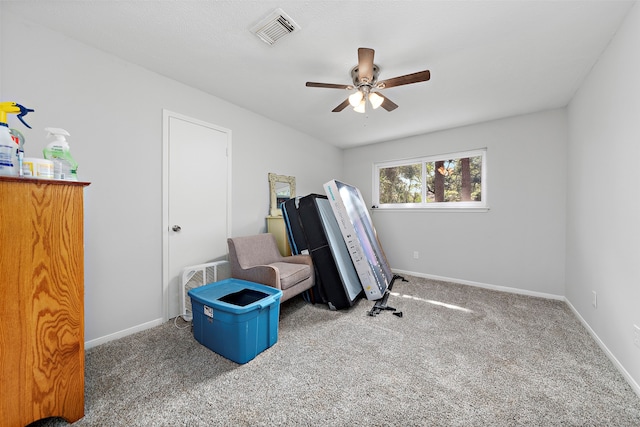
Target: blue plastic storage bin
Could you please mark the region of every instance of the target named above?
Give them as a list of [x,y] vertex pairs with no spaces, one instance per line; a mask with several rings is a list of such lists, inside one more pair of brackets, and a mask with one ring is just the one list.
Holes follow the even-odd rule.
[[247,281],[231,278],[192,289],[188,293],[191,299],[193,316],[193,328],[194,338],[200,343],[215,352],[239,364],[246,363],[277,342],[280,301],[283,292],[271,287]]

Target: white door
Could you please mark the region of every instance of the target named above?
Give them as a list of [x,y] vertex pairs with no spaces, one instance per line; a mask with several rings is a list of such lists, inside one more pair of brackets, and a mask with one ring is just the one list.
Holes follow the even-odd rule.
[[230,233],[230,157],[231,131],[220,127],[164,110],[164,134],[163,195],[164,203],[163,226],[163,283],[164,315],[165,321],[182,313],[180,295],[181,289],[180,272],[185,267],[225,258],[228,250],[226,240]]

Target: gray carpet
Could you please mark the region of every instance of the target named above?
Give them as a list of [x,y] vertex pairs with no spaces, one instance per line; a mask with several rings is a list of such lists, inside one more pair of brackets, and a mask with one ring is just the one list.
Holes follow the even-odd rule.
[[[89,350],[86,355],[86,415],[76,426],[245,426],[298,425],[317,426],[640,426],[640,400],[565,303],[406,276],[409,282],[396,281],[388,303],[403,313],[401,318],[387,311],[375,317],[367,316],[373,303],[361,299],[352,309],[335,311],[294,298],[281,306],[278,342],[245,365],[234,364],[197,343],[189,329],[177,329],[172,322]],[[62,419],[49,419],[37,425],[54,427],[68,425]]]

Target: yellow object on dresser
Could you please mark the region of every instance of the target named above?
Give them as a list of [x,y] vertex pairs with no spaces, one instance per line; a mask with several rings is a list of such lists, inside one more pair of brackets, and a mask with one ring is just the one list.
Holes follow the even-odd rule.
[[0,425],[9,427],[23,426],[45,417],[62,417],[71,423],[84,417],[84,254],[83,231],[83,189],[90,183],[10,177],[0,177],[0,290]]

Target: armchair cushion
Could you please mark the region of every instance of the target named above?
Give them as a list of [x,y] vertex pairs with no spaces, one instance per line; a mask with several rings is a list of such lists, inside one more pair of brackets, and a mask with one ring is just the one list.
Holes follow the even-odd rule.
[[296,284],[310,277],[313,272],[308,265],[302,264],[296,264],[285,262],[276,262],[268,265],[270,265],[278,269],[280,276],[280,281],[282,290],[287,289]]

